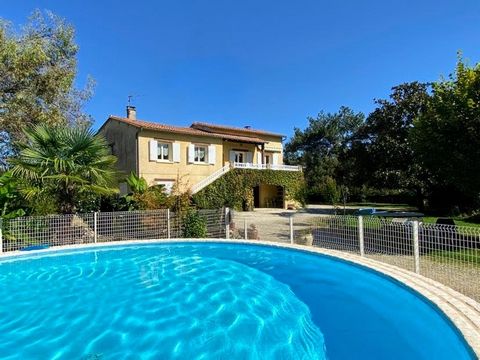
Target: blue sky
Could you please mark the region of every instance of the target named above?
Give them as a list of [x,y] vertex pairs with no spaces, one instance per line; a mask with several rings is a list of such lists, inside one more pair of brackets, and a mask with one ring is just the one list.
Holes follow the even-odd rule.
[[96,129],[102,124],[109,114],[124,115],[128,94],[134,94],[139,118],[178,125],[188,125],[195,120],[240,126],[248,125],[292,135],[293,127],[304,127],[307,123],[306,117],[322,111],[336,111],[341,104],[366,113],[374,109],[373,99],[387,97],[392,86],[413,80],[433,81],[453,70],[458,49],[473,63],[480,61],[480,0],[428,0],[376,1],[341,0],[337,1],[219,0],[187,1],[111,1],[34,1],[6,1],[0,12],[0,16],[21,25],[34,8],[48,9],[65,18],[75,26],[80,47],[78,84],[82,87],[88,74],[97,80],[96,93],[85,109],[94,117]]

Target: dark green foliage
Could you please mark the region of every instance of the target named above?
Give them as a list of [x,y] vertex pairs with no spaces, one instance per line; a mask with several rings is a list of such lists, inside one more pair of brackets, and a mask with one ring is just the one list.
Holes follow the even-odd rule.
[[341,193],[340,189],[337,185],[336,181],[331,177],[327,176],[322,179],[322,181],[319,185],[319,190],[320,194],[326,203],[333,204],[333,205],[338,203],[340,199]]
[[127,184],[132,192],[122,197],[126,206],[126,210],[151,210],[164,208],[168,207],[169,199],[168,195],[166,193],[163,185],[148,186],[147,181],[142,177],[137,176],[133,171],[126,179]]
[[193,195],[193,200],[196,205],[201,208],[219,208],[225,206],[238,210],[253,209],[253,188],[261,184],[283,186],[285,190],[285,195],[287,199],[295,200],[303,203],[304,183],[303,172],[268,170],[239,169],[234,169],[229,172],[199,192]]
[[290,164],[302,165],[305,169],[305,176],[308,186],[310,198],[322,197],[324,185],[327,178],[334,179],[341,184],[345,183],[352,174],[352,168],[348,162],[346,154],[352,149],[359,128],[363,123],[365,116],[361,113],[355,113],[347,107],[341,107],[337,113],[319,113],[316,118],[309,118],[309,125],[305,130],[295,129],[295,133],[291,140],[285,145],[285,161]]
[[408,83],[393,87],[389,99],[375,100],[376,107],[363,122],[362,114],[356,114],[347,108],[341,108],[337,113],[329,114],[320,113],[316,119],[309,118],[309,126],[304,130],[295,129],[295,134],[285,147],[285,159],[290,163],[304,165],[306,174],[309,200],[319,200],[330,203],[337,198],[336,189],[340,187],[343,201],[348,197],[350,201],[382,201],[407,202],[425,210],[447,213],[472,210],[480,208],[480,64],[469,68],[460,57],[454,75],[431,84],[424,84],[417,82]]
[[207,228],[205,219],[201,217],[197,210],[190,209],[186,214],[183,220],[183,234],[184,238],[205,238],[207,235]]
[[18,182],[13,176],[11,172],[6,172],[0,176],[0,218],[5,219],[11,219],[17,217],[22,216],[26,214],[25,210],[22,207],[22,198],[18,186]]
[[429,170],[431,185],[431,200],[434,206],[442,205],[448,207],[462,207],[479,208],[480,202],[480,63],[473,67],[469,67],[459,58],[454,74],[447,79],[443,79],[433,85],[433,92],[427,108],[415,122],[415,126],[411,135],[416,152],[425,168]]
[[420,115],[426,108],[429,98],[428,90],[430,85],[413,82],[393,87],[389,100],[376,100],[377,107],[367,118],[365,124],[359,131],[359,138],[361,139],[367,161],[362,161],[362,166],[369,176],[365,180],[370,187],[394,189],[410,189],[421,187],[421,172],[409,138],[413,125],[414,119]]

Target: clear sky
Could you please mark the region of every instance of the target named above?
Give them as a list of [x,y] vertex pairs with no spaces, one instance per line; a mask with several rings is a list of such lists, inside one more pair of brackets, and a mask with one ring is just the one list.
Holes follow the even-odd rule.
[[83,85],[88,74],[97,80],[94,98],[87,105],[87,111],[95,118],[95,128],[99,127],[110,114],[124,115],[128,94],[134,94],[139,119],[187,126],[194,120],[241,126],[248,125],[292,135],[293,127],[303,127],[307,124],[306,117],[322,110],[335,111],[343,104],[363,113],[372,110],[374,98],[387,97],[392,86],[413,80],[432,81],[453,71],[458,49],[473,63],[480,62],[480,0],[329,0],[301,0],[293,1],[265,0],[129,1],[59,0],[55,1],[5,0],[0,3],[0,16],[18,24],[23,23],[34,8],[48,9],[65,18],[75,26],[80,47],[78,85]]

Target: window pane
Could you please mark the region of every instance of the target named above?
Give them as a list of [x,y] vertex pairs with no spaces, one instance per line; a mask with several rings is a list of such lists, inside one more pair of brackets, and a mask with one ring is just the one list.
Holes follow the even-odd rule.
[[167,143],[158,143],[158,159],[161,160],[168,160],[169,158],[169,144]]
[[200,146],[195,146],[195,154],[194,161],[199,162],[206,162],[206,147]]

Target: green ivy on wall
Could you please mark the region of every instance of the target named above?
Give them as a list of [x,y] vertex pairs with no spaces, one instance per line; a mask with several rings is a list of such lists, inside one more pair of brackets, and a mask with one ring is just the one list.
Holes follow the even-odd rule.
[[197,193],[193,195],[193,202],[200,208],[217,208],[225,206],[238,210],[247,209],[253,209],[254,196],[253,191],[254,187],[262,184],[269,185],[284,186],[286,200],[295,200],[303,204],[304,202],[304,181],[303,172],[298,172],[275,170],[235,169],[229,172],[212,183]]

